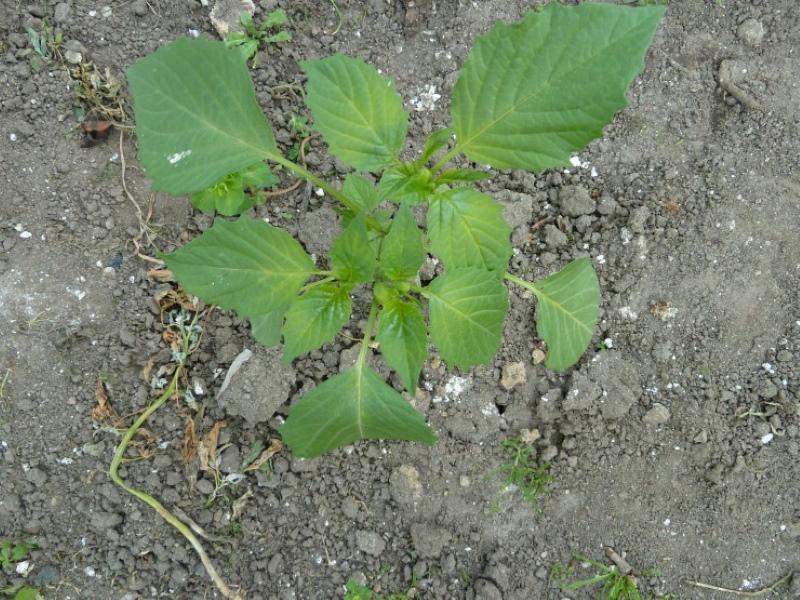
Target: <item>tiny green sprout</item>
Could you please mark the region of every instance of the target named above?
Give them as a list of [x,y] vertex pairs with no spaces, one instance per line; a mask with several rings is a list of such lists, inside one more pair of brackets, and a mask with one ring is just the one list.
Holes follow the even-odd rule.
[[0,539],[0,596],[7,597],[14,600],[40,600],[41,596],[38,589],[19,583],[13,584],[6,580],[6,576],[14,575],[19,565],[23,565],[30,555],[31,551],[37,546],[29,540],[10,538]]
[[290,41],[292,35],[280,29],[289,21],[286,12],[282,9],[276,9],[269,13],[264,19],[260,25],[256,26],[251,13],[243,10],[240,14],[240,20],[245,32],[235,32],[228,35],[224,41],[225,45],[230,48],[236,48],[244,58],[245,62],[250,61],[251,67],[255,67],[259,64],[258,51],[261,46],[267,44],[273,44]]
[[32,49],[42,60],[47,61],[55,57],[60,58],[63,41],[63,34],[59,31],[55,31],[46,18],[42,22],[41,31],[37,31],[31,27],[26,27],[30,44]]
[[228,174],[221,181],[206,189],[192,194],[191,199],[192,205],[199,210],[206,213],[216,212],[227,216],[238,215],[258,204],[263,202],[264,198],[260,191],[274,186],[280,181],[264,163],[256,163],[241,171]]
[[[567,583],[567,579],[572,579],[575,575],[574,567],[570,566],[565,567],[559,564],[553,565],[550,570],[550,578],[565,592],[591,588],[598,588],[597,600],[675,600],[671,594],[657,596],[650,592],[644,597],[639,589],[638,577],[631,572],[623,573],[617,565],[608,565],[581,555],[575,555],[574,560],[584,568],[594,568],[594,574],[587,578]],[[642,576],[652,576],[653,569],[642,572]]]
[[386,596],[379,595],[368,587],[360,584],[353,579],[349,579],[345,585],[345,594],[342,600],[409,600],[410,596],[408,593],[402,594],[390,594]]
[[539,510],[539,500],[546,491],[548,484],[554,479],[549,473],[550,464],[536,465],[535,450],[519,438],[508,438],[501,443],[506,458],[505,462],[490,472],[487,477],[500,477],[503,483],[503,488],[497,492],[491,510],[497,513],[500,509],[500,498],[512,485],[519,489],[525,502],[535,510]]
[[[536,298],[536,334],[548,347],[546,367],[561,371],[577,363],[591,343],[599,316],[600,286],[590,258],[582,256],[540,280],[530,281],[508,271],[513,249],[502,205],[474,185],[492,174],[484,169],[523,169],[533,172],[570,165],[570,157],[599,135],[617,111],[626,106],[626,89],[644,66],[644,57],[665,9],[661,6],[634,8],[595,2],[565,7],[554,1],[513,24],[499,23],[476,41],[451,93],[451,126],[431,133],[418,156],[407,156],[408,113],[394,84],[361,59],[338,54],[300,64],[307,76],[305,100],[317,131],[334,157],[354,170],[340,182],[328,182],[296,162],[297,154],[280,147],[261,109],[242,53],[251,56],[261,41],[277,41],[264,32],[285,23],[285,14],[272,13],[258,28],[244,17],[246,36],[222,43],[201,39],[180,38],[137,62],[127,73],[134,102],[140,159],[155,189],[176,196],[191,194],[194,205],[226,216],[249,209],[256,201],[246,190],[265,185],[267,162],[310,182],[323,193],[324,202],[336,202],[342,229],[326,256],[312,257],[289,232],[247,215],[235,220],[220,218],[199,237],[163,258],[186,291],[250,321],[254,338],[268,347],[283,342],[286,363],[333,341],[354,318],[365,317],[356,363],[318,385],[290,407],[280,435],[295,455],[310,458],[363,439],[389,439],[433,443],[438,439],[424,417],[372,368],[368,359],[376,346],[406,392],[414,396],[431,342],[447,365],[465,370],[492,360],[501,344],[509,300],[507,285],[519,286]],[[422,268],[430,260],[440,266],[430,282]],[[298,117],[290,122],[295,133],[307,132],[307,123]],[[246,177],[254,169],[264,176],[248,188]],[[545,472],[525,476],[543,482]]]

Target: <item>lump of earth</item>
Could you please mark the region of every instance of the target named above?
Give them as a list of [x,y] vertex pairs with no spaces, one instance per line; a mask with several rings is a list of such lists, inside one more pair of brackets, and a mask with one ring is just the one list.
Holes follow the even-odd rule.
[[525,364],[521,362],[512,362],[503,366],[501,376],[500,384],[505,390],[509,391],[518,385],[524,384],[527,380],[526,373]]
[[644,423],[649,426],[654,427],[660,426],[668,421],[670,417],[670,411],[663,405],[659,403],[654,403],[652,407],[646,413],[643,418]]
[[336,212],[326,204],[318,209],[299,214],[297,236],[309,253],[319,256],[327,253],[332,244],[333,239],[337,236],[340,230],[338,216]]
[[258,346],[251,356],[231,378],[230,385],[217,396],[218,405],[231,416],[241,416],[251,425],[267,421],[287,399],[295,379],[295,371],[281,362],[281,353],[279,348],[265,348]]
[[445,529],[427,524],[419,523],[411,526],[411,535],[414,547],[421,558],[437,558],[441,553],[444,547],[450,543],[451,539],[450,533]]
[[[641,394],[641,387],[640,378],[635,366],[627,360],[618,352],[605,351],[598,354],[586,367],[587,386],[593,383],[603,392],[600,401],[602,417],[607,420],[615,420],[623,418],[638,399]],[[596,393],[591,387],[584,387],[585,392],[590,396]]]
[[565,215],[572,217],[577,217],[590,214],[595,211],[595,202],[590,196],[588,190],[581,186],[569,185],[561,189],[558,196],[561,212]]
[[362,552],[376,557],[382,554],[386,546],[385,542],[378,533],[371,531],[366,531],[360,530],[356,532],[356,545]]

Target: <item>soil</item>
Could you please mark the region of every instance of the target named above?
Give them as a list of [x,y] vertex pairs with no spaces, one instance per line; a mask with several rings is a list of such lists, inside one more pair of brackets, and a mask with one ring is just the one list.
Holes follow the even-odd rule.
[[[625,109],[571,169],[538,174],[503,172],[483,187],[505,203],[514,229],[512,271],[529,279],[549,274],[576,256],[591,255],[602,282],[603,314],[594,343],[575,369],[554,374],[535,362],[534,300],[513,288],[504,344],[493,363],[463,374],[447,369],[432,353],[416,401],[442,439],[432,448],[403,443],[360,443],[311,461],[297,460],[285,451],[272,460],[272,473],[251,473],[206,503],[214,482],[181,456],[188,405],[170,401],[149,423],[155,456],[123,465],[123,478],[190,516],[214,539],[204,544],[224,578],[252,599],[339,599],[350,577],[383,594],[413,591],[409,598],[529,599],[593,598],[588,591],[562,592],[548,572],[579,553],[600,560],[610,545],[640,572],[653,566],[657,573],[641,579],[643,589],[681,599],[737,597],[691,586],[687,579],[739,590],[755,590],[800,569],[800,141],[800,4],[794,0],[673,0]],[[190,546],[152,511],[114,485],[106,473],[120,433],[91,419],[99,376],[117,413],[130,418],[154,397],[143,368],[169,362],[154,296],[166,287],[145,274],[153,265],[136,256],[130,240],[139,233],[137,214],[122,185],[123,156],[127,189],[144,210],[152,202],[153,245],[143,245],[144,254],[171,250],[210,226],[210,218],[192,210],[187,200],[152,195],[138,164],[130,131],[86,147],[74,117],[75,83],[59,60],[43,63],[30,57],[25,25],[39,29],[45,16],[62,32],[70,50],[119,76],[138,58],[189,32],[214,38],[207,7],[194,0],[109,0],[110,11],[90,0],[4,1],[0,7],[0,168],[3,195],[0,218],[0,536],[30,536],[37,545],[28,577],[48,599],[220,598]],[[534,3],[519,0],[437,1],[338,0],[340,25],[332,2],[264,0],[260,12],[282,4],[290,14],[293,42],[270,47],[253,73],[260,100],[285,148],[292,145],[288,116],[303,112],[301,99],[281,85],[303,83],[298,61],[338,51],[360,56],[393,76],[411,111],[410,152],[419,148],[428,132],[447,123],[450,92],[473,39],[498,19],[515,20]],[[281,371],[274,352],[257,349],[247,324],[230,314],[214,312],[205,325],[202,345],[190,363],[190,379],[205,415],[196,417],[199,436],[226,418],[220,437],[222,474],[236,471],[257,442],[268,443],[291,401],[352,359],[352,340],[347,335]],[[525,430],[539,430],[535,447],[555,477],[536,511],[489,473],[504,461],[500,442]],[[324,252],[335,232],[332,207],[306,185],[253,211],[290,229],[314,252]],[[244,348],[253,351],[234,392],[215,398],[227,369]],[[316,172],[340,177],[345,170],[314,140],[307,161]],[[800,598],[800,574],[772,597]],[[239,517],[232,520],[233,502],[250,492]],[[575,563],[576,578],[590,573]]]

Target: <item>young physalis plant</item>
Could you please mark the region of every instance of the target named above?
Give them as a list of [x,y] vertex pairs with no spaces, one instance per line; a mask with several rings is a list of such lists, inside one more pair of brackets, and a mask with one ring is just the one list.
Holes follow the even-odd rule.
[[[508,305],[506,281],[522,286],[536,296],[536,330],[548,347],[546,366],[559,371],[575,364],[590,343],[599,313],[599,284],[589,258],[579,258],[545,279],[529,283],[506,270],[511,256],[510,229],[496,200],[469,185],[488,176],[484,171],[447,166],[463,154],[469,161],[502,169],[540,170],[568,165],[571,154],[602,134],[602,129],[626,103],[625,91],[643,66],[644,56],[665,8],[658,6],[634,8],[589,3],[570,7],[552,3],[514,24],[500,23],[476,41],[454,87],[451,109],[452,127],[432,133],[416,160],[400,160],[406,144],[408,116],[394,85],[361,60],[339,54],[301,64],[308,77],[306,101],[318,131],[335,157],[355,169],[338,188],[284,157],[258,104],[244,61],[223,44],[201,39],[179,39],[136,63],[128,72],[134,102],[141,160],[156,189],[174,195],[191,194],[197,207],[228,215],[252,207],[251,197],[239,191],[266,185],[268,161],[314,183],[341,204],[343,231],[332,244],[329,259],[317,265],[292,236],[264,221],[246,217],[219,220],[202,235],[164,259],[188,292],[250,320],[255,339],[270,347],[283,339],[286,362],[332,341],[353,315],[352,294],[357,286],[369,286],[373,295],[356,364],[320,384],[292,407],[280,433],[295,455],[310,457],[361,439],[398,439],[433,443],[437,439],[421,414],[367,365],[371,341],[377,340],[385,360],[413,396],[431,341],[447,364],[464,369],[489,361],[499,349]],[[423,286],[418,273],[429,253],[440,260],[444,272]],[[425,214],[426,227],[418,226],[417,215]],[[223,196],[220,190],[236,190],[235,197]]]

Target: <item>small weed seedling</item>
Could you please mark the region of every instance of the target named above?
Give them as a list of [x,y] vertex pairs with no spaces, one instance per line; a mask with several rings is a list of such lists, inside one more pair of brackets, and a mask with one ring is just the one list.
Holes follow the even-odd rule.
[[61,58],[61,50],[63,43],[63,36],[61,32],[56,32],[46,19],[42,21],[42,30],[38,31],[28,26],[26,29],[32,50],[44,61],[48,61],[54,58]]
[[225,39],[224,43],[227,47],[238,49],[245,61],[250,61],[251,67],[256,67],[259,61],[258,56],[258,51],[261,45],[291,41],[291,36],[288,32],[280,30],[288,21],[287,13],[282,9],[276,9],[268,14],[259,26],[255,25],[252,14],[245,11],[240,12],[240,21],[245,31],[232,33]]
[[535,510],[539,509],[538,499],[545,493],[547,486],[553,479],[549,472],[550,464],[536,465],[535,450],[519,438],[511,438],[502,442],[502,447],[506,456],[506,461],[487,475],[487,477],[501,477],[503,484],[503,488],[497,492],[491,510],[499,513],[501,496],[513,485],[521,491],[524,501]]
[[409,600],[409,594],[390,594],[386,596],[379,595],[366,586],[361,585],[351,578],[345,583],[345,594],[343,600]]
[[0,596],[16,600],[37,600],[41,598],[38,589],[19,583],[12,583],[5,578],[17,575],[27,576],[28,567],[26,567],[28,558],[35,545],[26,540],[10,539],[0,539]]
[[[513,24],[500,23],[476,41],[454,87],[451,104],[452,127],[432,132],[418,157],[403,160],[409,118],[394,84],[361,60],[339,54],[301,64],[308,78],[306,100],[315,128],[336,158],[354,169],[338,188],[284,156],[258,104],[248,70],[238,51],[205,39],[179,39],[139,61],[127,72],[134,103],[140,158],[155,189],[174,195],[199,194],[223,214],[249,209],[254,202],[240,194],[251,174],[258,173],[253,188],[263,184],[271,162],[314,184],[320,193],[338,202],[343,230],[333,242],[329,256],[314,260],[290,234],[258,218],[220,219],[198,238],[164,258],[167,266],[188,292],[250,320],[255,339],[270,347],[282,340],[286,363],[333,340],[355,313],[366,316],[362,343],[354,365],[320,384],[292,406],[280,434],[296,456],[312,457],[362,439],[395,439],[434,443],[437,439],[423,417],[367,364],[374,337],[386,362],[413,397],[427,353],[429,337],[446,363],[464,370],[491,360],[500,346],[508,306],[507,283],[517,284],[537,297],[536,333],[548,345],[546,367],[560,371],[574,364],[589,346],[599,313],[600,285],[589,258],[579,258],[543,280],[531,282],[507,271],[512,248],[502,206],[472,185],[491,175],[468,166],[450,167],[451,160],[463,155],[474,164],[533,171],[569,165],[570,156],[602,133],[602,128],[626,102],[625,92],[638,71],[665,7],[631,8],[595,2],[567,7],[554,2]],[[429,253],[437,259],[441,271],[427,284],[419,275]],[[372,292],[369,305],[353,307],[353,291],[360,286]]]
[[[583,568],[594,568],[594,574],[590,577],[569,583],[565,580],[574,578],[574,570],[572,566],[564,567],[558,563],[551,568],[550,575],[551,579],[559,585],[562,591],[575,591],[590,588],[598,588],[597,600],[676,600],[670,595],[657,596],[651,593],[645,596],[640,593],[637,578],[624,560],[618,559],[625,565],[622,569],[619,565],[608,565],[577,554],[574,558]],[[647,577],[654,575],[653,570],[647,570],[640,575]]]

